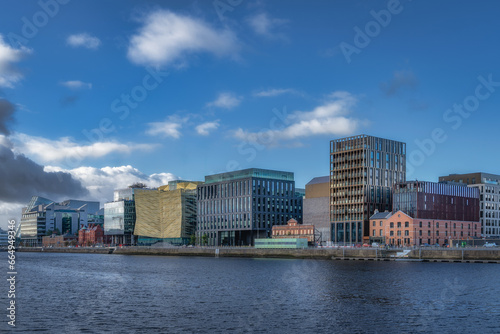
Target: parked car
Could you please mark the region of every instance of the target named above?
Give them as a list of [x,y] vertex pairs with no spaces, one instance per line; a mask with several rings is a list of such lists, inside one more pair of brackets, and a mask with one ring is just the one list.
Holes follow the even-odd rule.
[[421,247],[429,247],[431,246],[427,243],[423,243],[425,244],[421,244]]
[[379,243],[375,242],[373,242],[371,246],[374,247],[379,247]]
[[496,243],[490,243],[486,242],[484,245],[484,247],[497,247]]

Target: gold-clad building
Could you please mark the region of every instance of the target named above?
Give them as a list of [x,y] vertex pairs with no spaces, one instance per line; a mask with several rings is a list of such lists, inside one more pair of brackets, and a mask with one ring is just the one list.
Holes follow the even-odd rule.
[[169,182],[168,185],[160,187],[155,191],[143,191],[140,189],[136,189],[135,194],[136,219],[134,235],[138,236],[138,245],[150,245],[160,241],[177,245],[181,245],[189,243],[191,235],[194,235],[196,224],[196,187],[203,182],[182,181],[178,180]]

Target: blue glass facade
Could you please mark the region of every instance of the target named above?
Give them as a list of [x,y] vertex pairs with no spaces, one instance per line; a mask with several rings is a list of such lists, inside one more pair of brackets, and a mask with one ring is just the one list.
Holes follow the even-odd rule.
[[246,170],[207,176],[204,185],[198,186],[197,197],[197,234],[198,240],[203,240],[204,234],[208,245],[252,245],[255,238],[265,238],[271,236],[272,225],[285,225],[289,219],[294,218],[300,222],[302,221],[302,197],[296,196],[295,183],[293,179],[293,173],[258,169],[248,169]]

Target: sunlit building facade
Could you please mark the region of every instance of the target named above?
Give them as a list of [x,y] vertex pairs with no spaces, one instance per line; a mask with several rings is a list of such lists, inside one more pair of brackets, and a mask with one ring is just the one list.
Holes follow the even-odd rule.
[[376,211],[388,211],[392,209],[392,186],[398,182],[404,182],[406,178],[406,143],[364,135],[355,136],[333,140],[330,143],[330,215],[332,242],[339,243],[359,243],[369,240],[369,217]]
[[196,198],[197,188],[202,182],[185,181],[178,180],[170,181],[167,185],[160,187],[155,191],[145,191],[138,188],[135,193],[135,198],[136,220],[134,234],[138,239],[138,245],[151,245],[160,242],[175,245],[185,245],[191,242],[191,236],[195,234],[196,222]]

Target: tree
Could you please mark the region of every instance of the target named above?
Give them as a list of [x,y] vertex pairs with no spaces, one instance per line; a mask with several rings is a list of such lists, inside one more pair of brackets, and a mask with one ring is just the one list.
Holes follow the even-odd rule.
[[197,239],[195,234],[192,234],[190,238],[190,244],[192,245],[196,245],[196,239]]
[[48,230],[46,233],[46,236],[51,236],[54,232],[52,230]]
[[208,243],[208,236],[207,234],[203,234],[202,239],[202,243],[203,245],[207,245]]
[[141,182],[137,182],[129,186],[129,188],[137,188],[142,189],[147,188],[147,185]]
[[54,229],[53,233],[57,235],[61,235],[61,233],[59,229],[57,228],[55,229]]

